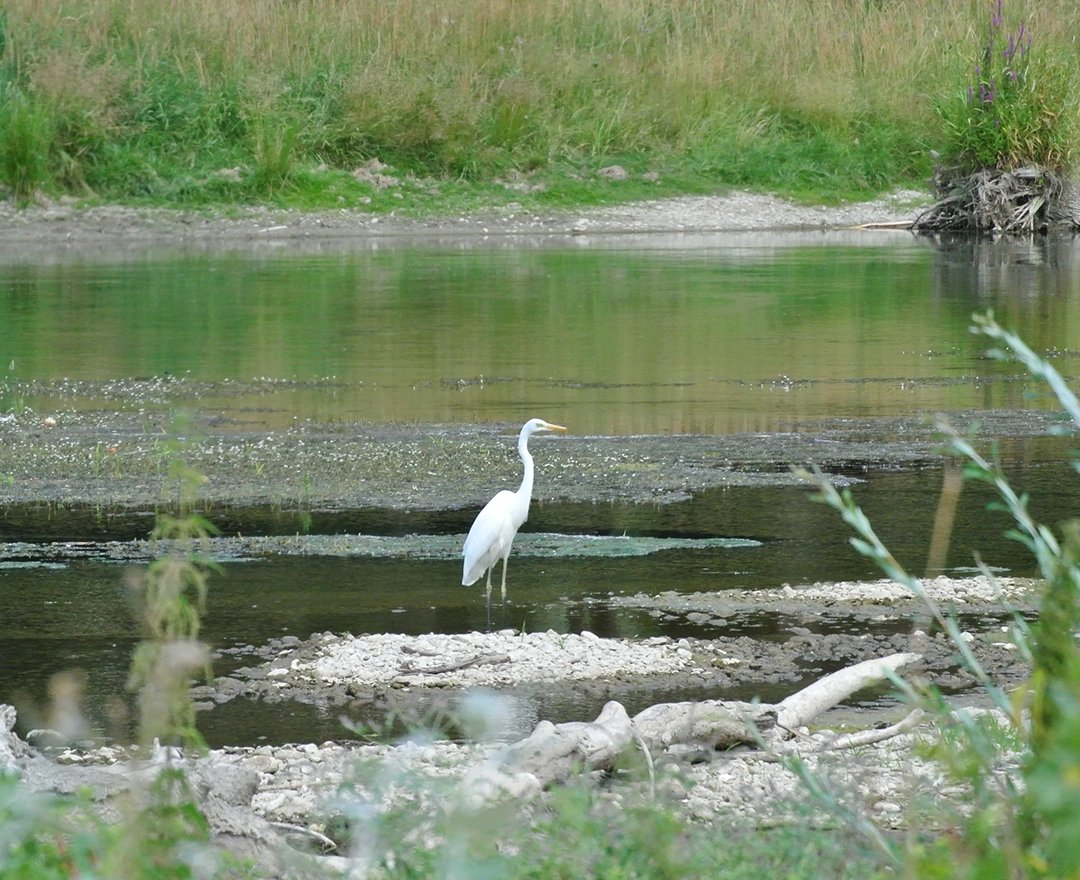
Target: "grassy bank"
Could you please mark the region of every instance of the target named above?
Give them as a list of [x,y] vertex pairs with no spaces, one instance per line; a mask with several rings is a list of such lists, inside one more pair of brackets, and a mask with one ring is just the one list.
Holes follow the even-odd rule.
[[[488,1],[190,0],[9,0],[0,12],[0,172],[11,186],[114,200],[184,205],[275,200],[315,207],[379,206],[378,189],[347,174],[374,157],[422,180],[401,200],[420,213],[493,184],[486,197],[584,202],[605,198],[706,191],[730,184],[828,200],[864,195],[927,177],[940,128],[934,104],[961,90],[985,37],[992,5],[970,0],[684,0],[492,0]],[[1010,20],[1025,21],[1042,50],[1075,66],[1080,9],[1065,0],[1015,0],[1006,4]],[[598,181],[593,172],[615,162],[632,172],[629,182]],[[493,183],[518,180],[518,192]],[[640,179],[645,172],[659,173],[659,183]]]

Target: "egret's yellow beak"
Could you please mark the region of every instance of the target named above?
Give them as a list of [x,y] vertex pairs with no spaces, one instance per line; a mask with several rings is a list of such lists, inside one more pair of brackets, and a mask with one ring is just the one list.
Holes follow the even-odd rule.
[[565,431],[569,430],[565,427],[544,422],[544,426],[547,430],[554,431]]

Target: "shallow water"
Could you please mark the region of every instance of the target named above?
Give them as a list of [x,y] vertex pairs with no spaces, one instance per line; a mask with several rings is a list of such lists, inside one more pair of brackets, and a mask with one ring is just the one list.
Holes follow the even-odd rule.
[[582,434],[721,432],[783,429],[798,421],[840,416],[883,416],[920,411],[1022,405],[1014,368],[985,360],[984,345],[967,331],[972,311],[991,307],[1072,376],[1080,353],[1080,249],[1072,239],[995,243],[967,239],[941,245],[895,232],[611,237],[536,247],[514,240],[461,245],[347,247],[338,241],[304,249],[199,251],[159,250],[32,264],[0,265],[0,370],[19,380],[97,379],[171,375],[206,381],[291,380],[273,393],[202,401],[251,423],[281,425],[294,419],[382,421],[519,422],[539,413]]
[[[553,559],[517,553],[511,561],[507,609],[495,602],[492,625],[626,637],[750,635],[759,638],[788,638],[790,623],[764,615],[730,620],[723,627],[655,617],[646,610],[616,606],[611,597],[670,590],[689,592],[878,577],[877,572],[848,546],[848,530],[830,510],[809,502],[805,489],[779,488],[719,490],[680,504],[645,509],[600,505],[544,505],[526,527],[554,533],[616,533],[628,521],[666,535],[692,538],[707,533],[756,539],[756,547],[674,549],[633,557],[579,556]],[[488,628],[482,585],[461,588],[459,560],[400,557],[378,559],[298,556],[226,563],[212,581],[203,637],[217,648],[264,644],[269,638],[324,632],[464,632]],[[75,559],[60,566],[0,569],[0,651],[5,669],[0,699],[44,705],[51,674],[75,667],[85,670],[89,717],[98,729],[110,729],[108,696],[122,694],[130,653],[138,637],[123,589],[125,565]],[[940,469],[878,474],[855,488],[856,496],[900,561],[922,575],[942,476]],[[343,736],[335,711],[288,705],[257,708],[239,699],[200,716],[200,725],[213,744]],[[1001,537],[1008,524],[1004,514],[986,510],[989,493],[969,484],[962,494],[947,560],[947,574],[971,574],[974,549],[1001,574],[1025,576],[1035,573],[1024,548]],[[1080,513],[1074,478],[1065,468],[1045,466],[1016,475],[1018,485],[1033,492],[1035,515],[1052,524]],[[542,709],[551,720],[567,720],[600,707],[552,706],[548,697]],[[469,526],[466,512],[446,513],[447,534],[459,534]],[[251,661],[224,657],[214,665],[218,675]],[[800,621],[800,625],[828,633],[838,624]]]
[[[349,248],[339,243],[291,251],[147,252],[0,266],[0,364],[15,381],[100,380],[173,373],[208,382],[265,378],[283,383],[275,393],[200,401],[251,424],[285,425],[297,420],[516,422],[538,414],[585,434],[675,433],[789,429],[822,418],[891,416],[948,409],[1047,406],[1046,398],[1029,397],[1015,367],[990,360],[967,329],[972,310],[991,307],[1071,378],[1080,364],[1080,248],[1071,238],[1032,242],[931,242],[893,233],[848,235],[814,234],[601,238],[557,247],[474,242],[469,246]],[[542,533],[754,538],[761,546],[730,549],[672,549],[642,557],[548,559],[518,554],[511,560],[506,625],[623,636],[718,634],[712,628],[667,621],[604,601],[611,595],[751,587],[877,576],[851,549],[839,518],[795,488],[729,489],[668,506],[552,505],[535,506],[527,528]],[[322,631],[464,631],[486,627],[482,590],[461,588],[457,560],[308,557],[228,564],[213,580],[204,636],[218,648]],[[50,674],[77,666],[86,672],[87,713],[97,730],[110,729],[110,698],[121,694],[137,630],[128,613],[121,565],[72,560],[60,568],[0,568],[0,701],[44,705]],[[899,557],[920,574],[926,562],[942,470],[867,474],[856,495]],[[418,513],[360,510],[300,520],[282,510],[228,511],[220,524],[231,532],[288,534],[306,527],[325,533],[461,535],[475,511]],[[342,734],[333,715],[305,707],[229,706],[211,711],[202,722],[211,743],[324,738]],[[1004,515],[985,512],[986,490],[965,487],[945,570],[966,573],[978,548],[987,562],[1011,574],[1032,573],[1022,547],[1003,539]],[[147,534],[146,512],[26,510],[5,512],[9,531],[36,540],[131,538]],[[1015,477],[1051,524],[1076,513],[1071,471],[1045,463],[1052,456],[1043,447]],[[103,406],[103,402],[0,384],[0,407]],[[746,620],[731,625],[761,635],[770,623]]]

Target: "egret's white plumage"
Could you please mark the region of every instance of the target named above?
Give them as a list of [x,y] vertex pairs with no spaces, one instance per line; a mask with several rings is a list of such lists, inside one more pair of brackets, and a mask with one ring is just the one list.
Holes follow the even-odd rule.
[[527,520],[533,484],[534,464],[527,445],[530,436],[537,432],[566,431],[564,427],[548,423],[541,419],[532,419],[522,427],[518,441],[518,451],[524,466],[524,474],[520,488],[515,492],[504,490],[498,492],[478,514],[469,532],[464,545],[463,585],[473,585],[486,571],[487,577],[487,599],[490,604],[492,570],[500,558],[503,562],[502,581],[502,600],[506,599],[506,573],[507,563],[513,541],[520,526]]

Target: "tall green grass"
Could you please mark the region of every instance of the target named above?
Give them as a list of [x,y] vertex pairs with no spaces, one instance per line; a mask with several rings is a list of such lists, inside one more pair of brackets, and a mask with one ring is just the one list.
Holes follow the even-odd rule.
[[1047,51],[1023,19],[1016,22],[1004,0],[998,0],[988,17],[981,53],[972,66],[966,86],[957,89],[939,107],[946,134],[944,160],[965,173],[987,168],[1006,169],[1035,164],[1056,171],[1068,171],[1080,121],[1080,102],[1076,99],[1077,71],[1059,54]]
[[[305,0],[190,0],[181,4],[141,0],[9,0],[0,19],[0,113],[29,112],[43,123],[47,170],[10,185],[184,202],[261,198],[286,188],[297,171],[321,165],[347,170],[374,156],[414,174],[489,180],[505,173],[561,170],[566,175],[618,160],[632,170],[659,170],[683,175],[685,187],[733,184],[833,195],[873,191],[927,173],[938,132],[933,102],[960,81],[981,41],[989,6],[969,0],[683,0],[492,0],[480,4],[459,0]],[[1009,14],[1025,23],[1048,55],[1075,66],[1080,9],[1065,0],[1012,0]],[[0,152],[18,163],[26,148],[6,137]],[[245,170],[241,183],[212,174],[239,164]]]
[[13,94],[0,109],[0,177],[8,182],[18,200],[27,201],[35,191],[49,182],[48,156],[53,136],[49,114],[25,95]]
[[[1000,500],[993,505],[1010,513],[1014,526],[1004,535],[1027,546],[1038,565],[1042,583],[1037,620],[1029,622],[1001,599],[1002,610],[1011,613],[1010,640],[1033,671],[1027,685],[1009,693],[992,681],[962,633],[955,613],[945,614],[883,544],[849,490],[837,491],[820,472],[815,477],[821,491],[816,498],[834,508],[854,531],[852,546],[925,603],[935,622],[955,646],[959,663],[978,681],[997,712],[997,717],[949,707],[936,688],[896,681],[911,703],[927,711],[939,733],[934,753],[950,781],[968,788],[963,804],[922,814],[917,802],[909,806],[907,841],[886,841],[899,876],[915,878],[1054,878],[1080,878],[1080,651],[1076,637],[1080,622],[1080,520],[1073,519],[1053,528],[1032,517],[1028,496],[1012,489],[995,450],[988,455],[942,421],[948,451],[962,461],[964,477],[992,485]],[[1031,376],[1047,384],[1070,421],[1059,433],[1074,433],[1080,426],[1080,401],[1053,366],[989,313],[974,315],[972,331],[1002,345],[988,356],[1021,362]],[[993,574],[976,554],[978,569],[993,582]]]

